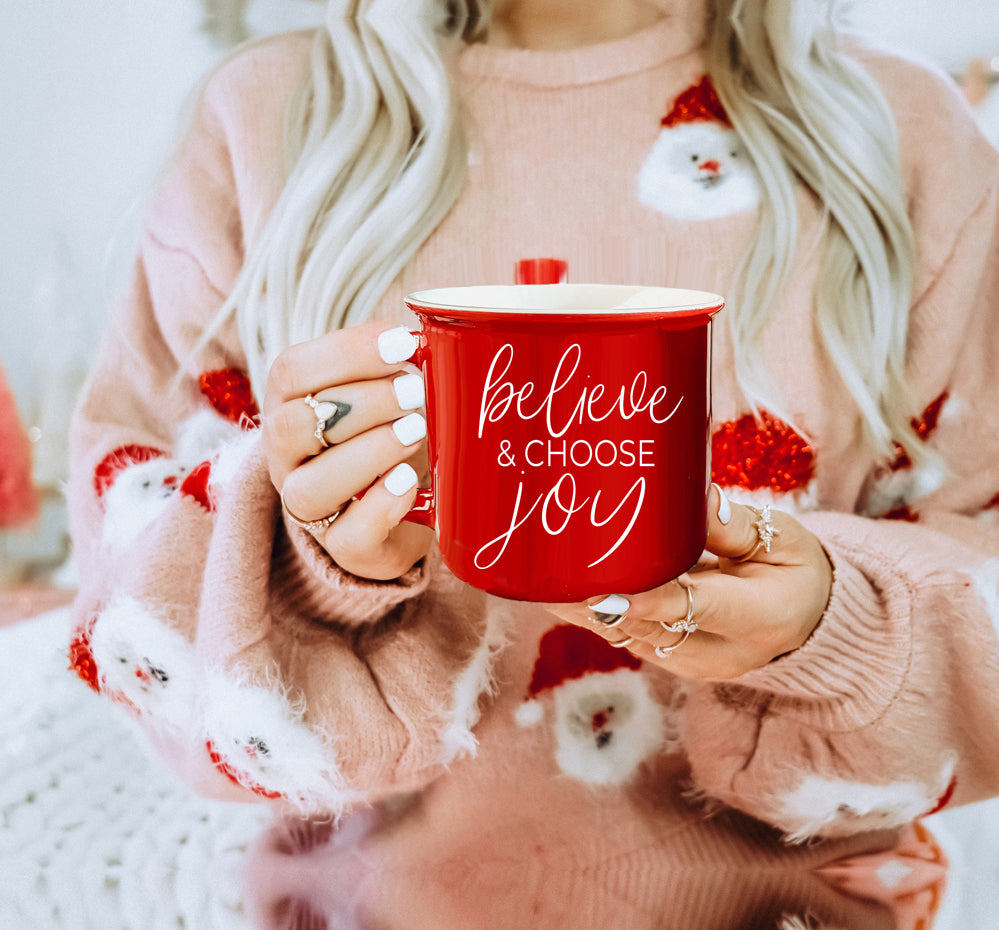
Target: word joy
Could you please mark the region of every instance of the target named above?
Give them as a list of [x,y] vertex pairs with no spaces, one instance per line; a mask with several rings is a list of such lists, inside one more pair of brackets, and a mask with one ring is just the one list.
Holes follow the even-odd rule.
[[523,483],[519,483],[510,522],[504,531],[478,549],[473,562],[478,569],[490,568],[502,557],[516,532],[536,511],[539,515],[543,531],[550,536],[558,536],[567,529],[574,515],[582,511],[586,512],[591,527],[598,528],[605,526],[623,512],[628,522],[615,541],[587,567],[592,568],[613,554],[629,535],[641,511],[646,491],[646,480],[642,476],[628,489],[619,503],[607,513],[601,507],[601,492],[597,491],[591,501],[589,497],[579,499],[575,479],[571,473],[564,473],[546,494],[541,494],[528,506],[524,500]]

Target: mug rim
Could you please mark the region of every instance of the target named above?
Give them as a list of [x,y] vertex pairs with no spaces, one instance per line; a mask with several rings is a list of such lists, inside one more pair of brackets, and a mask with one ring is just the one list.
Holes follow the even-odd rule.
[[468,285],[427,289],[413,292],[406,296],[405,303],[410,307],[480,317],[495,315],[514,317],[549,317],[555,315],[616,318],[662,316],[673,318],[710,316],[722,309],[725,302],[723,297],[712,292],[672,287],[611,284],[559,283],[541,284]]

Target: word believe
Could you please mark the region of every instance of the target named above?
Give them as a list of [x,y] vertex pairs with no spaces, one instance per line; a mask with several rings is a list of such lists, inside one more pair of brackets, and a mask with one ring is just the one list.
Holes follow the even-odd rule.
[[[532,420],[544,414],[548,434],[552,438],[562,437],[573,424],[600,423],[616,412],[626,421],[641,413],[646,413],[654,423],[663,424],[673,417],[683,398],[668,408],[668,389],[665,385],[657,386],[647,398],[648,378],[645,371],[636,372],[630,387],[622,385],[610,402],[604,401],[606,386],[602,383],[575,386],[576,396],[571,393],[571,385],[580,366],[582,351],[578,343],[566,349],[558,363],[550,384],[543,398],[532,410],[529,402],[534,392],[535,384],[529,380],[518,387],[505,378],[514,358],[514,347],[507,343],[495,354],[487,373],[480,406],[478,435],[481,440],[485,424],[498,422],[512,410],[520,420]],[[571,413],[558,423],[554,411],[555,399],[564,392],[572,402]]]

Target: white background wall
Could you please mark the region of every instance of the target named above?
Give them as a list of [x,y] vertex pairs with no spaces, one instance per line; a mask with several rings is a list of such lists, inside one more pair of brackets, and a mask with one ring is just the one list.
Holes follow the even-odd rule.
[[[106,0],[72,4],[61,0],[7,1],[0,7],[0,121],[4,138],[0,164],[0,358],[28,422],[36,420],[40,381],[51,381],[51,371],[67,364],[67,357],[88,358],[130,251],[135,208],[167,150],[179,109],[189,89],[219,54],[199,31],[200,11],[195,0]],[[884,39],[923,51],[954,72],[970,57],[999,55],[999,2],[995,0],[855,0],[854,17]],[[252,0],[249,18],[256,30],[274,31],[317,19],[321,5],[303,0]]]
[[[23,415],[30,419],[36,369],[52,351],[69,352],[68,341],[91,348],[128,256],[138,203],[167,151],[182,103],[191,88],[220,53],[200,31],[201,11],[196,0],[105,0],[73,4],[60,0],[10,1],[0,5],[0,121],[4,139],[0,157],[0,350],[0,360],[20,400]],[[301,0],[256,0],[250,12],[250,24],[271,32],[318,18],[322,5]]]

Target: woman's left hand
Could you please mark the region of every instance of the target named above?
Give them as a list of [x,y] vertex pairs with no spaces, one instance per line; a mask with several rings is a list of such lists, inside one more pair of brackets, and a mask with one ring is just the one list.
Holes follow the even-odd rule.
[[730,503],[715,485],[710,493],[707,551],[715,557],[659,588],[637,594],[597,593],[582,604],[547,604],[547,609],[563,620],[590,629],[614,645],[620,644],[641,658],[687,678],[732,679],[802,646],[821,620],[831,593],[832,567],[820,541],[789,514]]

